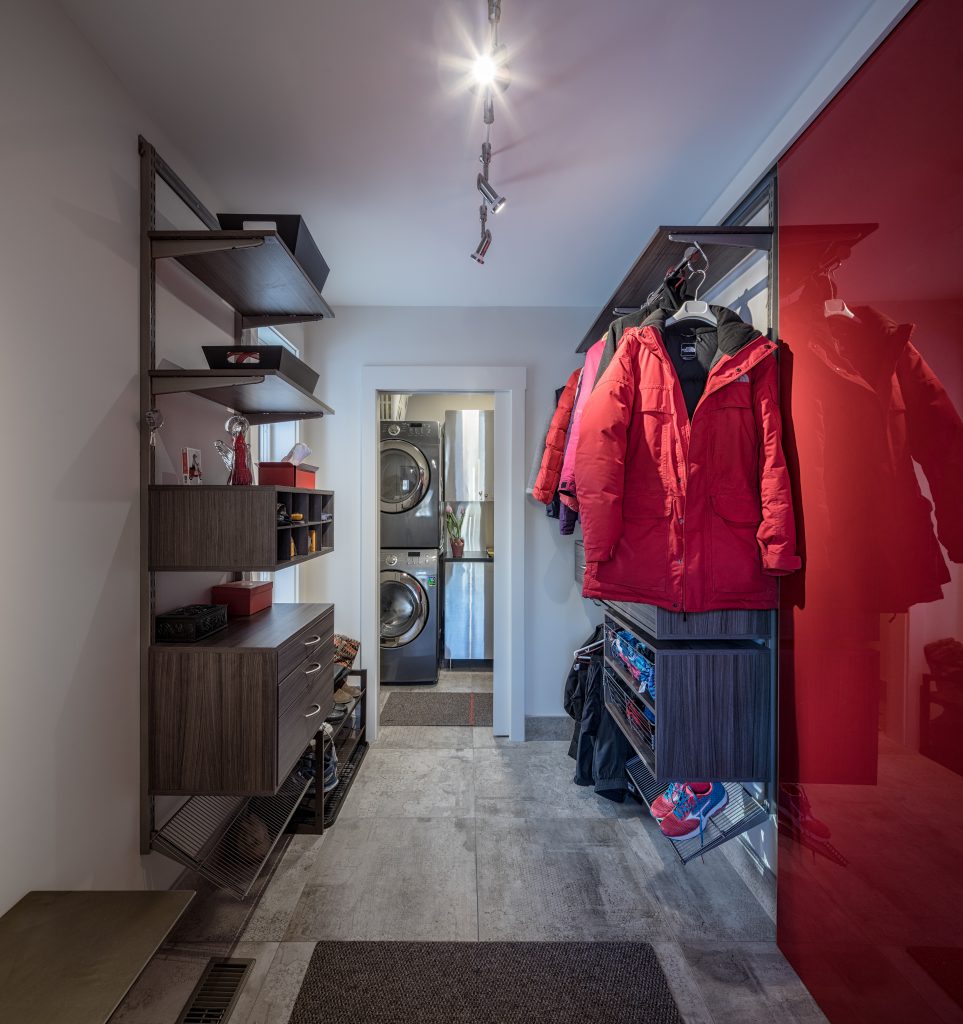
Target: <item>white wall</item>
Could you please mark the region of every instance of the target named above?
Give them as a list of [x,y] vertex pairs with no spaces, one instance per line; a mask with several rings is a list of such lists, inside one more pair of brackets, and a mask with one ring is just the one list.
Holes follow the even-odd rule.
[[[554,393],[578,363],[575,348],[594,312],[583,309],[353,307],[336,309],[337,319],[316,325],[308,332],[307,360],[321,373],[317,394],[335,408],[336,415],[305,426],[305,437],[318,457],[320,485],[335,490],[336,541],[334,553],[303,565],[302,584],[304,600],[330,600],[336,604],[336,629],[357,636],[360,625],[359,566],[360,436],[359,391],[362,365],[523,365],[527,367],[526,424],[526,461],[541,441],[540,431],[554,404]],[[557,521],[546,518],[543,507],[518,494],[513,500],[526,502],[526,715],[562,715],[562,688],[573,650],[591,631],[595,608],[580,597],[575,586],[573,538],[559,536]],[[455,383],[472,389],[471,379]]]
[[[4,237],[0,250],[0,333],[5,371],[0,430],[7,443],[3,496],[4,581],[0,636],[4,659],[0,691],[1,912],[32,888],[131,888],[169,884],[177,870],[168,862],[139,856],[138,503],[138,292],[139,164],[136,135],[145,134],[210,203],[192,171],[165,142],[161,132],[129,102],[117,81],[49,0],[4,5],[4,26],[0,38],[0,188]],[[196,282],[168,274],[170,288],[160,287],[157,305],[169,328],[161,337],[161,353],[203,364],[199,343],[224,340],[225,308],[200,295]],[[216,477],[210,442],[223,425],[223,413],[205,402],[210,411],[175,422],[161,440],[179,453],[179,433],[197,440],[207,469]],[[168,598],[195,599],[211,578],[181,578]]]

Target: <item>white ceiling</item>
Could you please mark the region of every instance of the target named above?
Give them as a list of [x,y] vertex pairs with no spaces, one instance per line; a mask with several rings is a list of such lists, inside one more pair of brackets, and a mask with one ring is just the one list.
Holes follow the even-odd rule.
[[443,58],[466,56],[466,43],[455,26],[464,24],[471,39],[483,41],[487,0],[61,0],[61,5],[130,92],[190,158],[233,212],[302,213],[332,269],[325,294],[334,305],[601,306],[659,223],[684,222],[701,217],[863,14],[873,0],[647,0],[503,0],[502,38],[513,50],[513,83],[496,113],[491,179],[509,200],[504,212],[488,219],[495,238],[484,268],[468,259],[479,233],[475,179],[483,130],[479,110]]

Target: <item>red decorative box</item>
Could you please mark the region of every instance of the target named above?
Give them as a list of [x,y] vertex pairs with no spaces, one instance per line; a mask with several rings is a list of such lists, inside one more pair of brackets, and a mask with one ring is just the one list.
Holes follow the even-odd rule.
[[228,615],[232,617],[252,615],[271,606],[273,602],[273,582],[249,581],[242,581],[228,583],[212,587],[211,598],[213,603],[228,605]]
[[285,462],[258,462],[259,471],[258,483],[264,485],[272,484],[291,487],[304,488],[315,488],[315,477],[318,467],[306,464],[302,464],[298,466]]

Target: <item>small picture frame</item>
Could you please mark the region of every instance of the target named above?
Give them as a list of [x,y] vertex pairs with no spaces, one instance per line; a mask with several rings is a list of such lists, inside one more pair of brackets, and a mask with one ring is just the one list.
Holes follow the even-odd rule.
[[200,450],[187,447],[183,447],[182,452],[182,483],[190,485],[198,485],[202,484],[203,477],[202,473],[201,454]]

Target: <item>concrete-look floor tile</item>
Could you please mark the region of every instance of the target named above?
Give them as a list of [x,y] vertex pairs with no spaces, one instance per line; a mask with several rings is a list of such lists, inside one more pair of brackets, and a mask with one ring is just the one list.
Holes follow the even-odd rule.
[[774,943],[739,942],[713,943],[700,943],[685,941],[680,947],[692,979],[699,988],[716,1024],[770,1024],[777,1021],[782,1024],[826,1024],[826,1019],[799,978]]
[[314,866],[325,836],[298,835],[293,837],[276,871],[261,897],[242,934],[242,940],[248,943],[278,941],[283,938],[299,900],[306,881],[311,877]]
[[475,749],[475,781],[476,813],[479,817],[610,818],[625,814],[638,814],[637,807],[617,804],[595,793],[593,788],[577,786],[573,783],[574,763],[567,755],[568,743],[556,741],[530,741],[522,743]]
[[627,844],[637,857],[653,891],[673,894],[671,899],[665,900],[664,913],[668,926],[677,938],[775,941],[775,925],[728,860],[713,853],[683,866],[670,842],[661,834],[657,823],[646,813],[632,818],[620,819],[618,823]]
[[652,944],[664,973],[680,1013],[687,1024],[714,1024],[713,1018],[700,989],[692,975],[681,949],[676,943],[663,940],[654,940]]
[[243,941],[238,943],[232,953],[232,957],[240,959],[253,959],[254,963],[249,972],[231,1015],[226,1024],[246,1024],[253,1010],[279,946],[279,942],[247,942]]
[[507,738],[494,736],[492,727],[488,726],[477,726],[472,728],[473,747],[478,748],[491,748],[507,741]]
[[278,946],[246,1020],[236,1016],[230,1024],[286,1024],[289,1020],[315,946],[314,942],[282,942]]
[[476,812],[473,778],[474,750],[418,750],[372,747],[340,813],[339,822],[358,817],[470,817]]
[[379,747],[413,749],[450,749],[455,750],[473,748],[472,728],[463,726],[382,726],[375,746]]
[[430,818],[375,818],[341,819],[331,831],[314,868],[314,878],[307,884],[288,930],[287,939],[422,941],[434,940],[471,941],[478,939],[475,825],[472,819]]
[[639,940],[661,935],[664,930],[658,904],[645,883],[633,854],[625,845],[616,821],[595,819],[513,820],[479,818],[477,831],[478,865],[479,939],[484,940]]
[[152,958],[111,1018],[111,1024],[171,1024],[176,1021],[205,968],[209,958],[206,954],[180,950],[165,950]]

